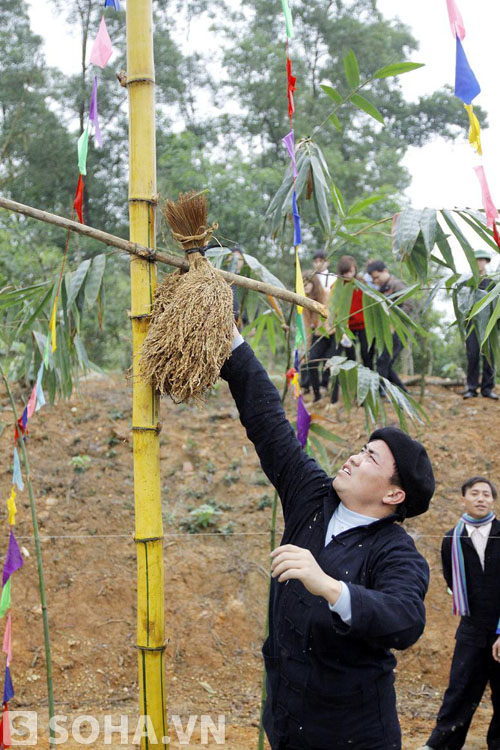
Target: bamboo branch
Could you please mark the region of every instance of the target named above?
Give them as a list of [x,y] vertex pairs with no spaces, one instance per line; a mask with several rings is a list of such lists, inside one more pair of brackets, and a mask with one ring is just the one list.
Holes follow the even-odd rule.
[[[114,247],[131,255],[165,264],[187,271],[189,267],[188,262],[179,256],[163,253],[94,228],[8,199],[0,196],[0,207],[55,226],[92,238],[108,246]],[[328,318],[328,311],[326,307],[316,301],[279,287],[222,270],[216,269],[228,283],[243,287],[281,299],[287,302],[301,306],[319,314],[324,318]]]

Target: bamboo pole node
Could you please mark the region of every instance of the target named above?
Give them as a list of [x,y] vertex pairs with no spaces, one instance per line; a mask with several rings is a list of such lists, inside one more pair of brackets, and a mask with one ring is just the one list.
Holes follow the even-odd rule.
[[146,313],[142,314],[134,315],[129,311],[128,314],[129,319],[132,320],[150,319],[151,317],[151,313]]
[[168,644],[168,640],[167,640],[160,646],[156,647],[146,646],[142,646],[138,644],[137,643],[135,647],[139,650],[143,651],[156,652],[162,652],[166,650]]
[[161,423],[157,423],[157,425],[155,426],[132,426],[132,431],[135,432],[154,432],[158,435],[161,431],[162,427]]
[[141,543],[146,544],[150,542],[163,541],[163,536],[144,538],[138,538],[134,536],[134,541],[137,543]]
[[128,198],[128,202],[129,204],[136,203],[145,203],[156,206],[158,203],[158,198],[157,196],[149,197],[144,197],[138,196],[140,197],[130,197]]
[[143,76],[131,77],[127,76],[126,81],[126,85],[128,86],[132,83],[148,83],[155,84],[155,79],[151,77],[147,76]]

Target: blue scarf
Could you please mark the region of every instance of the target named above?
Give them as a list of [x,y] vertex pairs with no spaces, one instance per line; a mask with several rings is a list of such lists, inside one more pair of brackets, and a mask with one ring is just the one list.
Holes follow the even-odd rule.
[[[481,519],[476,519],[465,513],[461,517],[453,532],[452,543],[452,565],[453,613],[456,615],[470,615],[470,611],[468,602],[465,571],[463,553],[461,542],[461,536],[466,523],[477,528],[491,523],[496,516],[491,512]],[[496,632],[500,634],[500,618]]]

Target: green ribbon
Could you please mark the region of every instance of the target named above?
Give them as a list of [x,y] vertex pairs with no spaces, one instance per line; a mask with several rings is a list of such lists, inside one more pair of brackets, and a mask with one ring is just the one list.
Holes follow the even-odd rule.
[[288,0],[281,0],[282,4],[283,12],[285,16],[286,28],[286,34],[289,39],[292,39],[294,36],[293,24],[292,15],[288,4]]
[[86,165],[88,149],[89,130],[87,125],[86,129],[82,133],[78,141],[78,163],[79,171],[81,175],[86,175]]
[[11,577],[9,577],[2,590],[0,601],[0,618],[3,618],[7,612],[10,608],[11,602]]

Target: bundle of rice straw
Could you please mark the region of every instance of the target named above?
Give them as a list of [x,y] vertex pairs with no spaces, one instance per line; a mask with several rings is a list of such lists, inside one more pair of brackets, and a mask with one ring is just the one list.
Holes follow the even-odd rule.
[[163,212],[174,239],[184,248],[190,267],[187,272],[175,271],[166,275],[156,291],[152,309],[150,327],[142,348],[140,366],[142,377],[147,380],[162,394],[168,394],[177,404],[192,399],[200,401],[202,395],[215,384],[223,364],[231,352],[233,321],[233,298],[231,288],[199,250],[203,251],[217,226],[207,227],[207,203],[205,194],[192,193],[180,194],[178,201],[166,200]]

